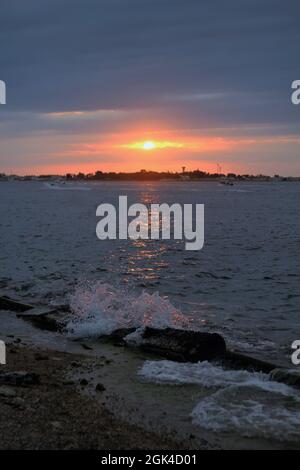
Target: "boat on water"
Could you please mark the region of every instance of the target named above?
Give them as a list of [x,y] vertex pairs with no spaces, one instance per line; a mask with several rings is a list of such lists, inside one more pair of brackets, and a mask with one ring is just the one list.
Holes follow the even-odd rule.
[[76,190],[87,191],[91,190],[91,187],[85,185],[81,185],[74,183],[67,183],[64,181],[60,181],[58,182],[55,181],[51,182],[45,182],[44,185],[47,189],[58,190]]
[[221,179],[220,184],[227,186],[234,186],[234,185],[233,181],[226,179],[223,180],[222,181]]

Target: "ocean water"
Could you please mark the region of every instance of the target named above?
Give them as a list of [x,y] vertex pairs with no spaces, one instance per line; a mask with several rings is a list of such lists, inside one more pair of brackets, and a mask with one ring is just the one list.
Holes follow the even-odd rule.
[[[238,183],[231,187],[222,186],[215,182],[126,182],[75,183],[71,191],[61,189],[60,184],[52,187],[41,182],[0,182],[0,288],[2,293],[11,294],[42,305],[49,304],[58,305],[72,303],[75,315],[70,321],[70,332],[76,335],[94,333],[117,325],[170,324],[184,325],[185,321],[192,327],[220,332],[233,348],[290,366],[291,343],[300,337],[299,309],[300,305],[299,283],[300,279],[300,183]],[[103,202],[118,204],[118,195],[128,195],[128,203],[205,203],[205,245],[201,251],[185,251],[183,241],[99,241],[96,236],[96,207]]]
[[294,389],[284,384],[272,381],[268,374],[256,373],[240,370],[227,370],[219,366],[204,361],[196,364],[180,364],[165,360],[163,361],[146,361],[138,373],[144,380],[167,385],[178,386],[188,384],[198,385],[210,390],[210,394],[199,401],[193,409],[190,416],[194,424],[204,429],[217,432],[237,433],[244,437],[257,437],[267,439],[273,439],[281,441],[299,441],[300,435],[300,400],[299,393]]

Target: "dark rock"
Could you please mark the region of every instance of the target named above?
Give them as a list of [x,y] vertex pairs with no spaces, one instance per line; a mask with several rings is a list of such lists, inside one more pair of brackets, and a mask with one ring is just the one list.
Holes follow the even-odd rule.
[[72,361],[71,364],[71,365],[73,368],[77,368],[80,367],[80,363],[76,361]]
[[40,361],[44,361],[49,360],[49,356],[38,353],[36,353],[35,356],[35,360]]
[[239,368],[246,369],[250,371],[256,371],[260,372],[269,373],[276,368],[276,365],[247,355],[231,351],[227,351],[226,356],[226,362],[227,366],[230,366],[234,368]]
[[24,312],[30,310],[34,308],[32,305],[26,304],[22,302],[14,300],[7,296],[1,296],[0,299],[0,309],[13,311],[20,312]]
[[32,310],[18,314],[18,317],[31,322],[35,326],[41,329],[49,331],[61,331],[63,328],[62,322],[59,319],[59,313],[57,309],[37,308],[33,308]]
[[95,388],[96,391],[98,392],[102,392],[106,390],[105,386],[101,383],[98,383]]
[[224,357],[226,353],[226,345],[222,336],[216,333],[209,333],[196,331],[182,330],[172,328],[160,329],[146,327],[142,335],[143,340],[141,346],[143,350],[174,360],[181,362],[196,362],[206,360],[210,360]]
[[37,373],[21,372],[10,372],[6,373],[0,373],[0,384],[6,384],[19,386],[28,385],[35,385],[40,383],[40,380],[39,375],[35,374]]
[[271,380],[284,383],[291,386],[295,386],[300,388],[300,371],[280,368],[275,368],[277,369],[272,370],[270,374],[270,376]]
[[87,379],[83,379],[80,381],[80,385],[85,386],[89,385],[88,384],[88,380]]
[[83,349],[88,350],[93,350],[93,348],[85,344],[86,343],[81,343],[81,347],[82,345]]
[[107,341],[111,341],[116,345],[124,345],[124,337],[132,333],[137,329],[135,328],[122,328],[114,331],[109,335],[105,336],[105,339],[109,340]]

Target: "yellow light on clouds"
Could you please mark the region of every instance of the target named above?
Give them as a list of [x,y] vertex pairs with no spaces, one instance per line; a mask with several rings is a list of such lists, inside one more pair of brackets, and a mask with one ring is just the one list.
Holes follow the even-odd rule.
[[145,141],[143,145],[143,149],[146,150],[151,150],[156,148],[156,146],[155,142],[151,141]]
[[184,147],[184,144],[176,142],[168,141],[158,141],[148,140],[146,141],[140,141],[122,145],[122,147],[139,150],[146,150],[148,151],[157,149],[176,148],[180,148]]

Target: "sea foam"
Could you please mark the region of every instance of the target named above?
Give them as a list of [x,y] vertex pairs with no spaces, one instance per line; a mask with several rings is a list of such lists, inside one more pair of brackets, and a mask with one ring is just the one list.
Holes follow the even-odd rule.
[[273,438],[284,441],[298,440],[300,436],[300,397],[293,388],[271,380],[269,374],[249,372],[242,370],[227,370],[220,366],[206,362],[201,362],[194,364],[165,361],[146,361],[137,374],[144,379],[157,383],[174,385],[195,384],[212,391],[210,395],[202,399],[194,408],[191,413],[192,422],[202,428],[216,432],[236,432],[245,437]]
[[199,402],[193,410],[191,414],[194,424],[206,429],[219,432],[236,432],[245,437],[257,437],[282,441],[294,441],[299,440],[300,434],[300,402],[298,397],[292,392],[287,396],[275,391],[276,386],[269,392],[257,386],[247,386],[235,386],[222,389]]
[[85,284],[78,287],[72,296],[70,304],[72,313],[66,328],[70,336],[77,337],[97,337],[103,335],[107,335],[120,328],[139,328],[147,326],[162,328],[169,326],[176,327],[188,327],[188,320],[180,311],[174,307],[166,297],[162,297],[157,293],[150,294],[144,291],[139,295],[99,282]]

